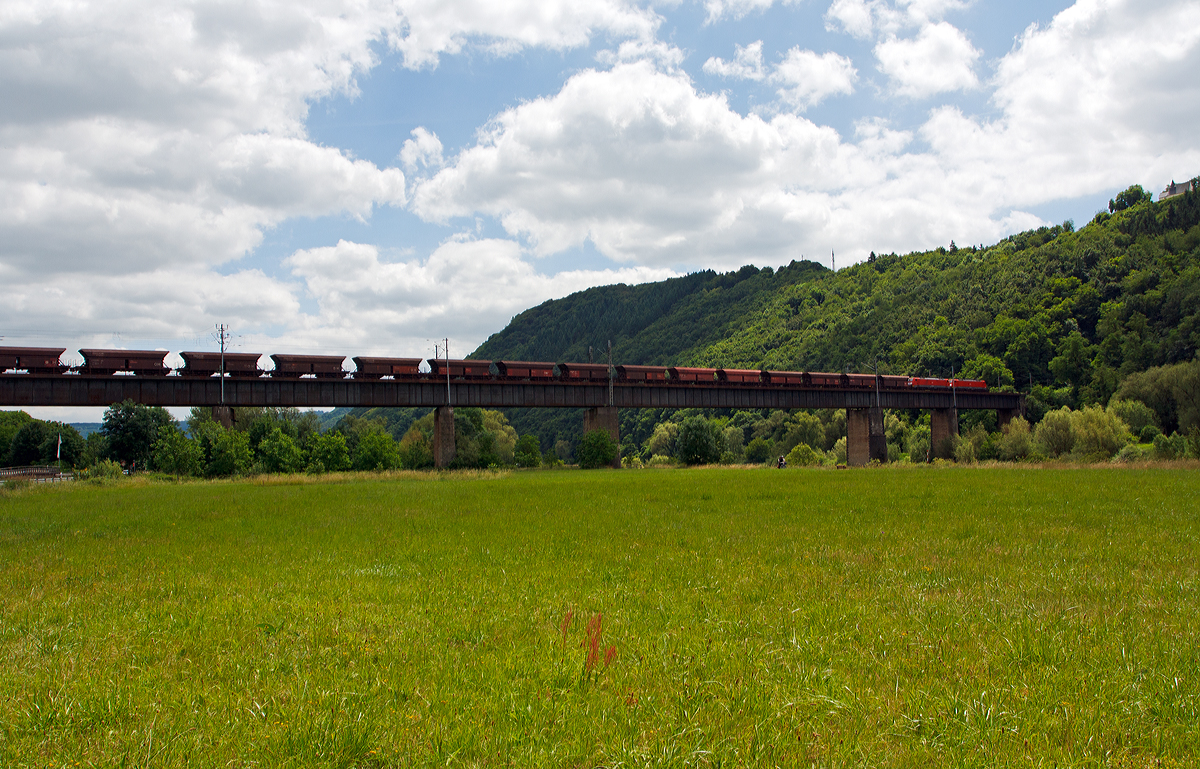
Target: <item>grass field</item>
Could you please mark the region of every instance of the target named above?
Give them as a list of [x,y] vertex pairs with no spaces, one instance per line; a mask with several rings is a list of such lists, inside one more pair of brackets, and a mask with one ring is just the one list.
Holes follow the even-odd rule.
[[0,495],[0,766],[388,767],[393,766],[1193,766],[1200,756],[1200,472],[1168,469],[913,469],[834,472],[729,469],[403,476],[335,482],[139,483],[26,490]]

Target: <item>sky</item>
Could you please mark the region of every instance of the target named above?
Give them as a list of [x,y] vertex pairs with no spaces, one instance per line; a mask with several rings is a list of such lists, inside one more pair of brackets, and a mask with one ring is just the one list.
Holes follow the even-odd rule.
[[[68,362],[84,347],[180,350],[216,350],[215,325],[228,324],[236,351],[432,357],[434,341],[448,337],[455,358],[467,354],[524,309],[590,286],[653,281],[698,270],[784,265],[797,258],[845,267],[870,254],[993,242],[1012,233],[1069,219],[1084,225],[1117,192],[1136,182],[1153,191],[1200,174],[1200,0],[1125,1],[845,0],[310,0],[172,3],[161,0],[7,0],[0,16],[0,345],[66,346]],[[91,410],[43,410],[34,415],[77,420],[99,419]]]

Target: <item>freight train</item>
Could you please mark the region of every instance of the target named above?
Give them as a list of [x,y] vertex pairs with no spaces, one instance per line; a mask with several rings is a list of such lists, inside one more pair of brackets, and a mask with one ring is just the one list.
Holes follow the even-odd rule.
[[[275,369],[265,370],[257,367],[261,354],[225,352],[223,357],[225,377],[235,379],[269,378],[274,380],[307,378],[330,379],[426,381],[525,381],[555,383],[606,383],[611,379],[624,384],[713,386],[742,385],[831,389],[929,389],[962,388],[986,391],[988,384],[979,380],[928,378],[889,375],[666,366],[618,365],[491,360],[460,360],[371,357],[353,357],[354,371],[344,369],[345,356],[271,354]],[[165,362],[168,351],[81,349],[82,365],[71,367],[60,362],[65,348],[0,347],[0,375],[116,376],[206,378],[221,374],[222,353],[181,351],[184,366],[173,370]],[[422,372],[421,363],[427,363],[429,370]]]

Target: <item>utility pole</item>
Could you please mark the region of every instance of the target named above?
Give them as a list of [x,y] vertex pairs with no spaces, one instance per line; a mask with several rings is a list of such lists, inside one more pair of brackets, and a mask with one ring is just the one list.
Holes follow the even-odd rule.
[[607,344],[608,358],[608,374],[609,406],[613,406],[613,381],[614,375],[612,359],[612,345],[610,339]]
[[217,329],[219,337],[221,357],[220,362],[220,403],[223,408],[225,404],[225,359],[226,345],[228,337],[228,326],[224,324],[218,324]]
[[448,343],[448,337],[443,339],[446,358],[446,372],[447,394],[447,405],[451,406],[450,366],[448,361],[450,361]]

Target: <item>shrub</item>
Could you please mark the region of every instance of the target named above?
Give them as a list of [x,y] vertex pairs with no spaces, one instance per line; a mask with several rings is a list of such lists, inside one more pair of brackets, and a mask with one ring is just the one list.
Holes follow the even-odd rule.
[[1147,444],[1153,443],[1154,439],[1161,434],[1159,428],[1153,425],[1146,425],[1138,432],[1138,443]]
[[1048,457],[1056,457],[1069,453],[1074,447],[1074,435],[1071,428],[1071,412],[1069,408],[1065,407],[1058,410],[1047,412],[1037,426],[1034,435],[1034,441],[1039,450]]
[[527,468],[540,466],[542,457],[540,444],[538,438],[534,435],[526,435],[519,438],[515,446],[514,455],[515,462],[518,466]]
[[125,475],[121,465],[113,460],[103,459],[96,462],[84,470],[76,474],[76,478],[83,480],[90,480],[94,482],[101,483],[121,478]]
[[304,454],[291,435],[284,433],[280,427],[276,427],[259,443],[259,450],[265,470],[271,473],[297,473],[303,471],[306,465]]
[[1158,419],[1156,413],[1144,403],[1136,400],[1122,399],[1123,400],[1114,399],[1109,405],[1108,409],[1123,421],[1134,434],[1140,434],[1145,427],[1158,427]]
[[1074,452],[1085,457],[1111,458],[1126,444],[1132,440],[1128,427],[1111,409],[1106,410],[1098,406],[1089,406],[1071,414],[1071,428],[1074,439]]
[[956,462],[963,464],[974,464],[977,460],[977,451],[975,443],[968,438],[963,436],[959,436],[954,449],[954,458]]
[[221,477],[249,475],[253,461],[249,438],[246,433],[234,430],[227,430],[220,433],[213,444],[211,456],[207,469],[207,475]]
[[772,455],[772,447],[770,443],[762,437],[752,439],[746,447],[744,453],[746,461],[752,463],[765,463]]
[[824,457],[823,452],[818,452],[806,443],[801,443],[796,446],[787,454],[786,459],[789,466],[797,467],[818,466],[823,463]]
[[203,469],[204,455],[203,450],[197,442],[190,439],[179,429],[173,425],[160,430],[159,437],[153,446],[152,459],[154,469],[177,477],[199,475]]
[[1129,443],[1119,450],[1112,460],[1114,462],[1133,462],[1145,460],[1154,452],[1152,447],[1145,448],[1133,443]]
[[831,451],[835,458],[835,462],[843,465],[847,463],[847,437],[840,437],[835,443]]
[[344,436],[337,432],[329,432],[321,434],[315,434],[309,438],[309,462],[307,472],[337,472],[350,469],[351,463],[349,450]]
[[657,454],[650,457],[645,464],[646,467],[667,467],[674,466],[675,462],[671,457],[665,455]]
[[710,464],[719,461],[721,453],[720,439],[709,421],[699,415],[686,418],[680,426],[676,441],[677,457],[688,465]]
[[414,469],[430,468],[434,466],[433,446],[425,432],[414,426],[404,435],[399,444],[399,448],[402,464],[405,468]]
[[1028,457],[1034,447],[1028,422],[1023,417],[1017,416],[1003,427],[999,450],[1000,458],[1006,461],[1020,460]]
[[593,469],[612,465],[618,454],[618,448],[606,429],[594,429],[585,434],[579,445],[578,454],[580,468]]
[[[929,425],[916,425],[909,431],[905,441],[905,447],[911,462],[925,462],[929,460],[931,431]],[[845,462],[843,458],[838,462]]]
[[398,469],[402,464],[399,449],[395,441],[389,433],[383,432],[373,432],[362,436],[359,441],[353,461],[353,469],[363,471],[373,471]]
[[1160,434],[1153,439],[1153,444],[1154,458],[1162,460],[1171,460],[1183,458],[1187,452],[1187,445],[1185,437],[1175,434],[1170,437]]

